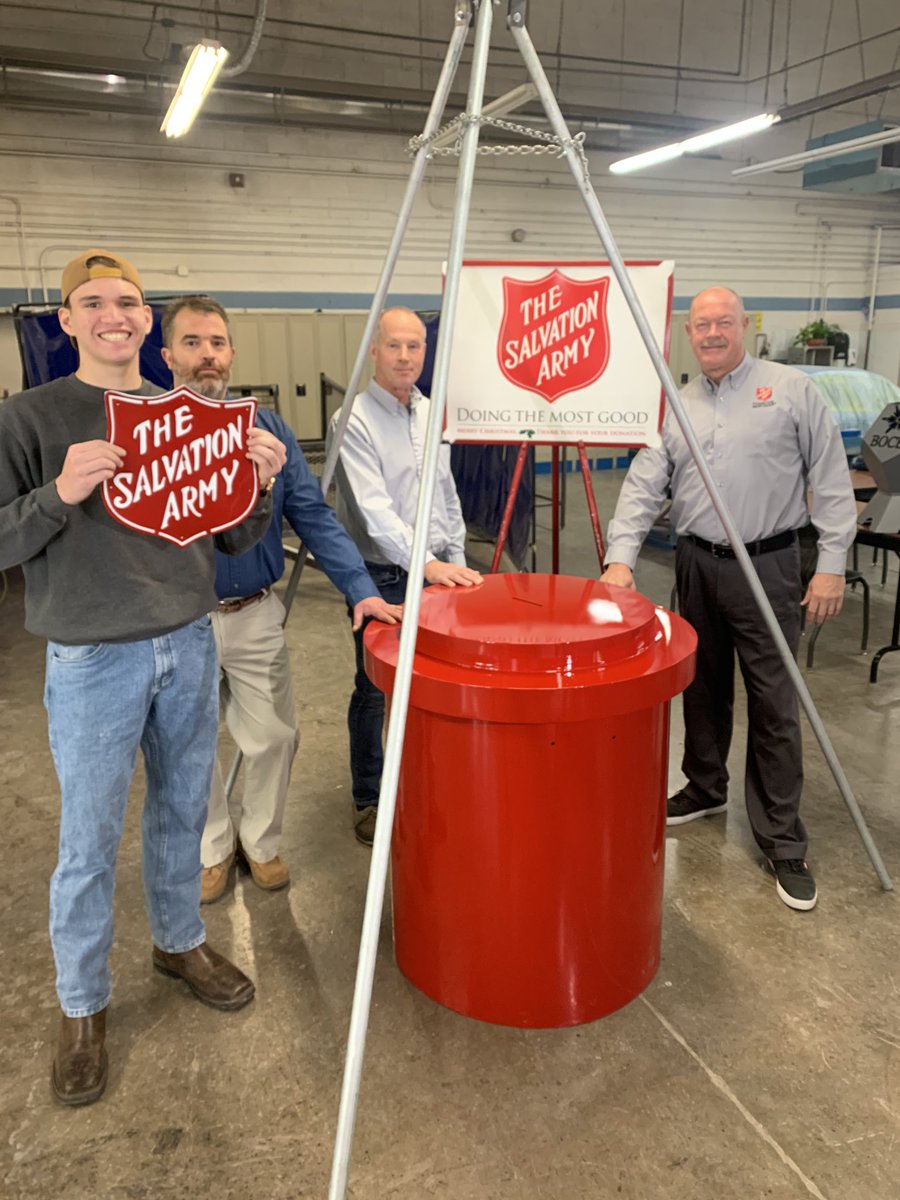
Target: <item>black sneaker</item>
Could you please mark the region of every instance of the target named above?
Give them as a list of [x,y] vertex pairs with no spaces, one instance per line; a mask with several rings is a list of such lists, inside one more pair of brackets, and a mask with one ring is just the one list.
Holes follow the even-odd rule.
[[696,819],[721,813],[726,811],[727,804],[713,805],[705,805],[691,797],[683,789],[667,799],[667,816],[666,825],[673,826],[683,824]]
[[776,890],[779,897],[786,905],[796,910],[807,911],[815,907],[817,900],[817,890],[815,881],[805,861],[798,859],[786,859],[784,860],[770,860],[770,865],[776,877]]

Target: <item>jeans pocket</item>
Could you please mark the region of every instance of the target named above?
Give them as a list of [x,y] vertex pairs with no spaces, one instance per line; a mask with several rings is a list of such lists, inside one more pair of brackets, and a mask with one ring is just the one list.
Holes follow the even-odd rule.
[[204,614],[191,623],[191,627],[203,631],[211,628],[212,623],[210,614]]
[[48,641],[48,647],[52,661],[62,663],[84,663],[97,657],[104,650],[106,643],[72,645],[57,643]]

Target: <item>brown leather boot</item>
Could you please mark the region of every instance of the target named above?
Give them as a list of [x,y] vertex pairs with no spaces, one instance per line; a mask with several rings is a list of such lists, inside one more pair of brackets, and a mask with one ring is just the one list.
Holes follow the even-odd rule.
[[228,881],[229,873],[235,858],[235,854],[233,850],[225,860],[208,868],[203,868],[201,872],[201,904],[210,904],[221,898],[225,891]]
[[269,891],[279,890],[288,886],[290,879],[289,869],[278,855],[268,862],[260,863],[250,858],[243,852],[242,857],[248,868],[254,882],[259,888]]
[[63,1014],[58,1043],[51,1074],[52,1089],[57,1099],[67,1106],[88,1105],[98,1100],[105,1090],[108,1074],[108,1060],[105,1046],[106,1008],[91,1016],[71,1018]]
[[241,1008],[252,999],[255,993],[255,984],[232,963],[210,948],[206,942],[191,950],[180,953],[165,952],[154,945],[152,957],[154,967],[163,973],[184,980],[199,999],[212,1007],[223,1010],[235,1010]]

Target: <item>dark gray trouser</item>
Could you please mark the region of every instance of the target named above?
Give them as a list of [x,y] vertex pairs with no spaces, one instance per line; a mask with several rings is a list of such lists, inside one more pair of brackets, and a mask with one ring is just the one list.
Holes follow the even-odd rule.
[[[796,692],[736,559],[718,558],[681,537],[676,547],[676,577],[681,615],[693,625],[698,635],[696,678],[684,694],[685,748],[682,768],[689,781],[685,792],[699,801],[712,805],[726,802],[728,781],[727,760],[733,730],[734,656],[736,651],[748,699],[748,731],[745,776],[745,799],[751,827],[759,847],[771,859],[805,858],[807,848],[806,833],[798,814],[803,780],[799,707]],[[799,647],[801,589],[799,551],[797,544],[751,558],[788,644],[795,656]]]

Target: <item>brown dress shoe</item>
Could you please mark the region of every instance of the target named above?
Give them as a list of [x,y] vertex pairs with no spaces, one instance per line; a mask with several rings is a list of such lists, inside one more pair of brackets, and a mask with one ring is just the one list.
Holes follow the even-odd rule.
[[378,806],[370,805],[354,811],[354,830],[357,840],[368,847],[373,845],[377,819]]
[[71,1018],[63,1014],[57,1048],[52,1067],[51,1080],[53,1092],[59,1101],[68,1106],[88,1105],[98,1100],[105,1090],[108,1074],[108,1061],[105,1042],[106,1008],[91,1016]]
[[214,1008],[229,1011],[241,1008],[251,1000],[255,993],[255,984],[233,964],[209,947],[206,942],[191,950],[181,953],[167,953],[154,945],[152,957],[154,967],[162,973],[184,980],[199,999]]
[[201,872],[201,904],[207,904],[215,902],[223,895],[227,885],[229,872],[234,861],[234,850],[223,862],[208,868],[203,868]]
[[289,869],[280,857],[276,856],[270,861],[263,863],[258,862],[248,857],[244,851],[242,857],[248,867],[255,884],[263,890],[278,890],[287,886],[290,881]]

